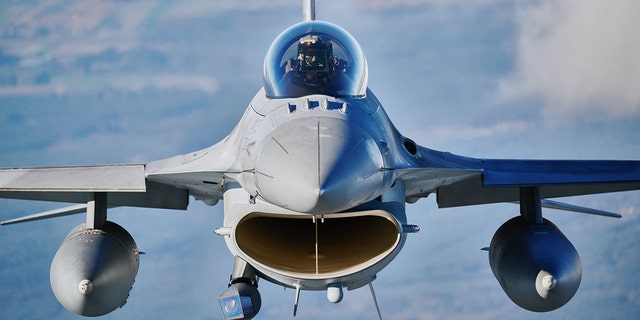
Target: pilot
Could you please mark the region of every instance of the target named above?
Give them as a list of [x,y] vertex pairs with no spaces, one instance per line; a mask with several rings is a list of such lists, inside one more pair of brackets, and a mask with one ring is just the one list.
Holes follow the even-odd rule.
[[318,65],[318,61],[316,56],[314,55],[313,54],[310,49],[307,49],[304,55],[304,64],[305,68],[312,68],[317,66]]
[[298,59],[299,71],[305,72],[312,71],[318,71],[322,72],[333,71],[328,68],[332,65],[327,61],[332,58],[331,44],[322,42],[318,36],[313,36],[309,35],[301,39],[298,45]]
[[299,39],[297,43],[297,55],[282,65],[281,69],[284,75],[280,84],[285,91],[285,96],[296,97],[312,94],[321,94],[338,95],[348,84],[348,80],[346,74],[348,66],[346,62],[333,56],[333,44],[331,40],[325,39],[318,35],[313,35],[309,34]]

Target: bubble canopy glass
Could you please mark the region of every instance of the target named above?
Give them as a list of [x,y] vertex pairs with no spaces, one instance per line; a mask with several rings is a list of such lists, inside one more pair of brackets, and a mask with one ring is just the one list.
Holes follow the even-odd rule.
[[266,95],[271,98],[291,98],[314,94],[323,94],[338,97],[361,97],[365,95],[367,86],[367,67],[366,60],[359,45],[347,31],[333,24],[320,21],[306,21],[292,26],[280,34],[274,41],[268,51],[264,64],[264,84]]

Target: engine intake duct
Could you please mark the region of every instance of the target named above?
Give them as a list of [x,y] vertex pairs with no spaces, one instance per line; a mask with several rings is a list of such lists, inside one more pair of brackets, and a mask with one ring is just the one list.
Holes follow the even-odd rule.
[[239,249],[261,264],[279,271],[300,276],[322,274],[342,275],[365,268],[378,262],[390,253],[399,244],[401,227],[389,213],[379,210],[352,213],[332,214],[323,216],[317,215],[314,223],[311,215],[295,214],[287,215],[256,212],[248,214],[236,225],[235,238]]
[[553,223],[545,219],[542,224],[529,224],[520,216],[512,219],[503,224],[496,232],[491,242],[489,250],[489,258],[491,269],[505,292],[513,302],[521,307],[531,311],[542,312],[552,311],[564,305],[574,296],[581,282],[581,264],[579,256],[575,248]]

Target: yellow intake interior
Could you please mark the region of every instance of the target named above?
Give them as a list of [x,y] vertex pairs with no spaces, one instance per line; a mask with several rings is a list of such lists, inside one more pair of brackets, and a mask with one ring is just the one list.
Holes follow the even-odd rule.
[[235,238],[240,250],[260,263],[279,270],[307,274],[318,274],[338,272],[367,262],[378,257],[394,248],[399,240],[399,228],[397,222],[385,211],[372,211],[354,214],[339,214],[325,215],[323,221],[320,216],[316,216],[315,223],[311,215],[280,215],[256,212],[246,215],[238,224],[235,231]]

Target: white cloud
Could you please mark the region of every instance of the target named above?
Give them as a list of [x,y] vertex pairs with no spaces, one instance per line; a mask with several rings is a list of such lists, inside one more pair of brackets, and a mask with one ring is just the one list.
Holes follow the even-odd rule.
[[129,76],[125,79],[115,78],[110,81],[112,86],[117,87],[124,90],[137,91],[147,88],[163,89],[190,90],[200,91],[204,93],[211,94],[215,93],[219,88],[217,80],[211,77],[202,75],[175,75],[159,74],[161,75],[143,76],[141,77]]
[[500,0],[475,0],[471,1],[467,0],[397,0],[393,1],[383,0],[361,0],[356,2],[359,8],[380,9],[386,9],[404,7],[415,7],[425,5],[463,5],[467,6],[472,5],[482,5],[492,3]]
[[505,121],[489,126],[480,127],[468,126],[444,126],[435,128],[431,134],[441,140],[470,140],[472,139],[489,137],[497,135],[517,132],[521,132],[527,129],[529,125],[523,121]]
[[551,118],[591,111],[610,117],[619,117],[640,114],[640,29],[640,2],[633,0],[600,1],[596,0],[570,0],[554,1],[544,0],[518,9],[516,17],[519,31],[516,47],[515,72],[501,82],[501,96],[508,98],[533,97],[542,100],[544,116]]
[[72,92],[96,92],[109,87],[132,92],[138,92],[145,89],[196,91],[208,94],[213,94],[217,92],[219,87],[218,81],[214,78],[206,75],[190,74],[177,74],[173,75],[165,74],[139,75],[123,74],[116,74],[118,75],[93,77],[83,76],[79,77],[75,76],[65,77],[61,77],[51,84],[43,85],[0,86],[0,97],[7,96],[32,95],[40,95],[53,94],[60,95]]

